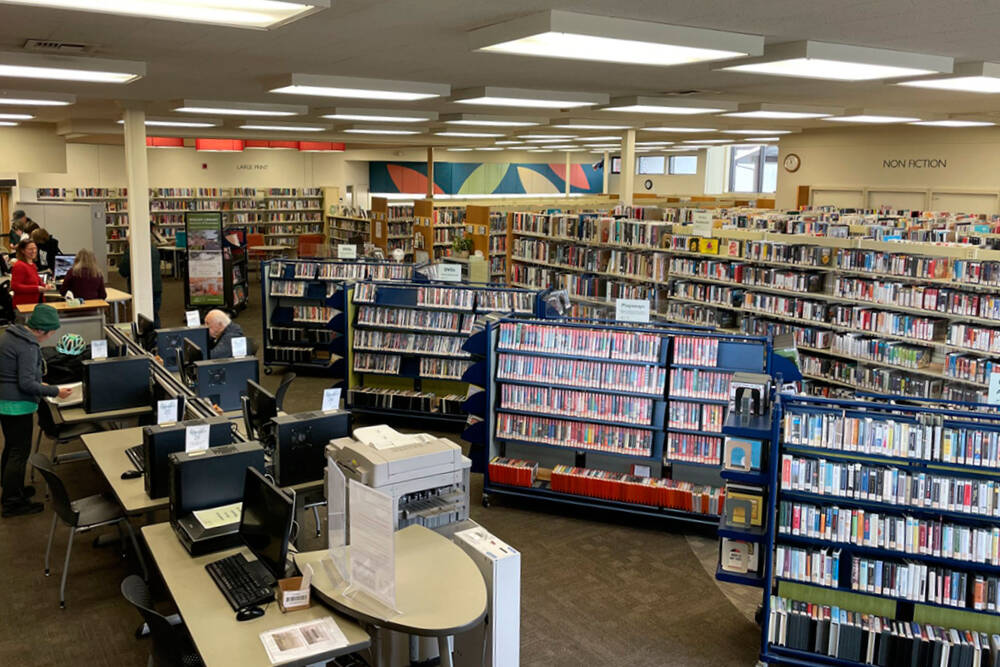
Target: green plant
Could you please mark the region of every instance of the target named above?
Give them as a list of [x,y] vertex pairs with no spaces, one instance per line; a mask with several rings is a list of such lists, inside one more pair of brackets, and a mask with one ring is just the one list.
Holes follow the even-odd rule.
[[453,250],[457,253],[468,252],[472,252],[474,245],[472,238],[461,236],[455,238],[452,245]]

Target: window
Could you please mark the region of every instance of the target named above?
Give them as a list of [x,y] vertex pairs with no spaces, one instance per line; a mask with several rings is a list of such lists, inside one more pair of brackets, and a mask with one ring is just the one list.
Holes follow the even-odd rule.
[[731,148],[730,157],[729,180],[729,192],[776,192],[778,150],[777,146],[756,145],[758,146],[735,147]]
[[615,174],[619,174],[621,171],[621,157],[611,157],[611,172],[609,173]]
[[637,174],[648,175],[652,174],[661,175],[665,173],[666,161],[665,157],[661,156],[644,156],[637,159]]
[[680,155],[676,156],[671,156],[669,160],[669,173],[673,175],[691,175],[697,173],[697,155]]

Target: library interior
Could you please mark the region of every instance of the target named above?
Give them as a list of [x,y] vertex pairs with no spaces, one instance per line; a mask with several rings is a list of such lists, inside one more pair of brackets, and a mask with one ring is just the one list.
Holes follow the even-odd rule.
[[0,0],[0,576],[0,666],[441,667],[766,667],[1000,667],[1000,53],[1000,7],[974,0],[807,3],[792,0],[532,1],[433,0]]

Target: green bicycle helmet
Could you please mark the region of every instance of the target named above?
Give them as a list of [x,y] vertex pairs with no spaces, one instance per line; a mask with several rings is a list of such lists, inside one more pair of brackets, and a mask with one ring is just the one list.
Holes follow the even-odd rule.
[[55,348],[58,353],[76,356],[82,353],[86,348],[86,343],[81,335],[72,333],[67,333],[61,337]]

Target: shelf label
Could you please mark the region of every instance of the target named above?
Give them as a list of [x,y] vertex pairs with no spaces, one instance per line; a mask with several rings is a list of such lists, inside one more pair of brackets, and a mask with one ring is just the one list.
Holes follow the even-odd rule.
[[457,264],[451,264],[443,263],[437,265],[437,269],[436,276],[438,280],[456,282],[461,281],[461,265]]
[[100,339],[91,341],[91,359],[106,359],[108,355],[108,345],[106,339]]
[[353,244],[338,244],[337,249],[337,253],[338,259],[357,259],[357,246]]
[[157,401],[157,424],[159,425],[176,423],[178,420],[178,414],[179,400],[175,398],[171,399],[161,400]]
[[200,322],[199,311],[195,310],[185,312],[186,322],[187,326],[192,327],[196,327],[200,326]]
[[712,237],[713,219],[713,215],[711,211],[698,210],[692,213],[693,230],[693,234],[697,236],[708,237]]
[[989,377],[987,402],[990,404],[1000,404],[1000,372],[993,372]]
[[342,389],[338,387],[339,388],[328,388],[323,391],[322,411],[334,411],[339,410]]
[[247,356],[247,341],[246,337],[237,337],[232,339],[231,347],[233,358],[242,358]]
[[648,300],[626,299],[617,299],[615,305],[615,316],[618,321],[649,323],[650,319],[650,303]]

